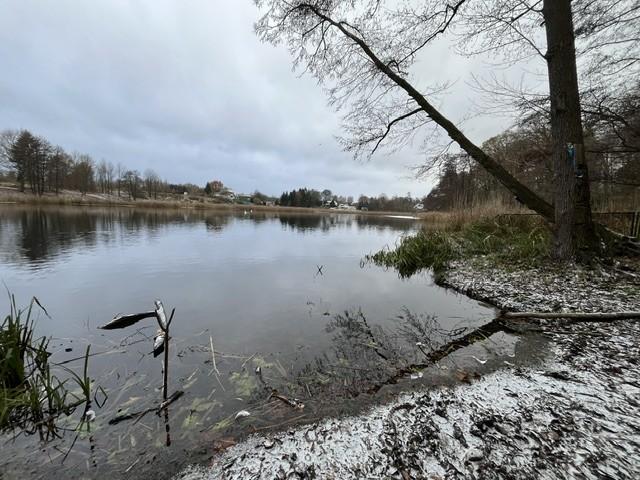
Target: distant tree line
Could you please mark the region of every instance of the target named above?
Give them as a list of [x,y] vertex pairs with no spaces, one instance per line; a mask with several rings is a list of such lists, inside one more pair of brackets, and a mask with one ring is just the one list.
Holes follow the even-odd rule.
[[314,189],[301,188],[283,193],[277,201],[280,206],[304,207],[311,208],[324,207],[333,208],[345,205],[354,206],[361,210],[406,212],[415,210],[416,205],[422,201],[416,198],[413,198],[409,192],[406,196],[397,196],[389,197],[383,193],[378,196],[370,196],[360,195],[356,203],[353,196],[341,196],[335,195],[329,190],[318,191]]
[[405,196],[399,196],[387,197],[384,193],[376,197],[370,197],[362,195],[359,197],[357,205],[359,209],[365,208],[371,211],[382,211],[405,212],[414,211],[417,204],[421,203],[420,199],[413,198],[409,193]]
[[204,188],[204,191],[206,195],[211,195],[215,194],[222,193],[225,187],[224,186],[223,182],[219,180],[212,180],[214,181],[207,182]]
[[34,135],[29,130],[5,130],[0,133],[0,172],[4,178],[14,180],[21,192],[29,191],[37,195],[48,193],[58,194],[63,190],[74,190],[84,194],[91,192],[128,197],[133,200],[141,198],[150,198],[157,199],[159,195],[191,193],[202,193],[202,188],[192,184],[171,184],[161,179],[155,171],[148,169],[142,174],[134,169],[129,169],[119,163],[115,165],[111,162],[103,160],[97,162],[88,154],[66,152],[62,147],[53,145],[43,137]]
[[276,202],[279,205],[283,206],[306,207],[310,208],[323,207],[336,207],[341,204],[354,205],[354,198],[351,196],[346,197],[333,194],[331,190],[327,189],[320,191],[314,189],[300,188],[289,192],[284,192]]
[[313,189],[301,188],[300,189],[282,193],[279,199],[278,204],[282,206],[301,207],[306,207],[311,208],[323,206],[323,196],[321,192]]
[[[596,210],[638,208],[640,204],[640,82],[632,93],[625,96],[615,108],[609,108],[605,111],[591,110],[585,113],[585,150],[590,180],[592,203]],[[515,128],[502,133],[484,142],[482,148],[500,162],[509,172],[550,202],[553,197],[553,168],[551,131],[544,115],[531,113]],[[464,153],[443,155],[439,160],[437,184],[424,201],[426,210],[445,210],[471,208],[475,205],[496,201],[507,205],[516,206],[519,201],[491,175]]]

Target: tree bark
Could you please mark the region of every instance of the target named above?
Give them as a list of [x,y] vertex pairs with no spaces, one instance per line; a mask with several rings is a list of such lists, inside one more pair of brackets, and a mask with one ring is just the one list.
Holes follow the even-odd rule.
[[584,257],[592,253],[597,247],[598,243],[591,213],[589,179],[585,156],[576,60],[574,32],[571,7],[571,0],[544,0],[543,13],[546,28],[547,48],[546,58],[548,71],[551,106],[551,123],[554,176],[554,256],[559,259],[569,259],[575,256]]

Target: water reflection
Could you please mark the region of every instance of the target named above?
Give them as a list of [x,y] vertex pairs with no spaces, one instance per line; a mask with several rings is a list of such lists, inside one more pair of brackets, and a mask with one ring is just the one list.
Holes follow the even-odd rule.
[[191,210],[190,211],[110,208],[40,207],[4,207],[0,219],[0,255],[3,262],[28,264],[35,268],[39,268],[73,250],[90,249],[98,245],[137,240],[143,234],[151,239],[156,238],[171,225],[196,226],[202,223],[208,231],[219,233],[236,221],[246,221],[256,225],[267,222],[278,222],[283,228],[300,233],[317,231],[327,232],[333,229],[351,229],[354,225],[359,231],[374,230],[404,231],[415,228],[415,221],[408,219],[391,219],[385,216],[332,214],[323,215],[311,214],[281,214],[251,211],[234,213]]
[[356,226],[358,230],[362,231],[371,230],[408,230],[416,227],[415,220],[403,218],[393,218],[383,215],[360,215],[330,214],[322,215],[288,214],[285,216],[279,216],[280,223],[286,228],[300,232],[318,230],[325,232],[335,228],[349,228]]
[[[91,357],[90,374],[109,396],[106,404],[97,408],[91,435],[80,438],[64,464],[64,477],[81,478],[108,474],[163,478],[194,459],[189,452],[203,451],[211,455],[210,445],[227,446],[248,431],[267,431],[298,421],[313,420],[326,406],[331,414],[363,403],[358,393],[387,382],[398,370],[419,361],[423,353],[397,329],[400,307],[437,317],[443,328],[450,330],[462,321],[470,325],[483,322],[494,313],[470,300],[434,286],[428,274],[401,281],[394,272],[370,266],[360,268],[363,255],[395,242],[399,235],[417,226],[413,220],[338,214],[316,215],[285,215],[247,210],[229,214],[220,211],[50,208],[3,208],[0,217],[0,278],[20,300],[38,296],[53,318],[38,322],[39,334],[53,337],[54,361],[66,361],[89,343],[96,355]],[[153,328],[144,326],[127,335],[95,329],[110,320],[115,313],[144,311],[156,297],[176,306],[178,314],[169,362],[172,388],[186,392],[166,414],[147,413],[143,418],[110,425],[112,418],[157,407],[162,385],[151,349]],[[0,469],[18,477],[31,459],[24,452],[39,451],[34,440],[21,439],[1,452]],[[47,447],[46,455],[38,459],[35,473],[19,477],[54,475],[75,434],[70,433]],[[307,405],[302,411],[281,398],[300,400]],[[247,409],[252,415],[235,421],[236,413]],[[341,401],[321,401],[334,395]],[[87,473],[94,461],[99,469]]]

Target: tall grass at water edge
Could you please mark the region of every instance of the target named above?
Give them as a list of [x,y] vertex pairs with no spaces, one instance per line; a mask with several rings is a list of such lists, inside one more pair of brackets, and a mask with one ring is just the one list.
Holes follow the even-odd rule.
[[408,277],[423,269],[431,269],[436,272],[442,271],[453,261],[479,255],[492,255],[496,261],[521,262],[531,262],[548,256],[551,241],[549,231],[540,218],[531,216],[498,216],[493,218],[485,218],[458,226],[449,224],[446,228],[440,228],[436,225],[426,225],[417,233],[401,237],[393,248],[387,248],[365,257],[365,261],[378,265],[395,268],[401,276]]
[[[45,337],[37,337],[35,333],[34,307],[40,308],[48,317],[47,313],[34,296],[27,309],[21,310],[16,307],[15,297],[10,294],[10,311],[0,325],[0,431],[14,430],[18,429],[29,434],[38,432],[42,435],[51,434],[55,429],[55,420],[61,415],[71,415],[76,408],[84,404],[86,410],[90,404],[91,390],[91,381],[88,375],[89,346],[85,354],[83,371],[81,375],[64,366],[50,362],[49,339]],[[60,378],[54,371],[65,371],[65,379]],[[77,390],[79,386],[81,394],[71,393],[71,388]]]

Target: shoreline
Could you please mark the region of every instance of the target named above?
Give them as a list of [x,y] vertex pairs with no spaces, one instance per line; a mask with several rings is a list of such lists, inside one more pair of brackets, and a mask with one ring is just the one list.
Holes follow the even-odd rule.
[[[398,395],[394,400],[358,415],[326,419],[269,436],[254,435],[215,457],[209,467],[191,466],[175,477],[183,480],[261,478],[397,478],[487,478],[491,479],[564,478],[568,475],[589,478],[636,478],[640,473],[640,404],[633,399],[640,397],[640,374],[638,370],[640,322],[620,321],[599,324],[537,321],[525,323],[526,329],[534,329],[548,339],[548,353],[540,365],[521,366],[504,359],[500,368],[477,379],[472,377],[449,388],[438,386]],[[522,311],[595,311],[640,310],[640,277],[636,263],[634,274],[616,268],[542,265],[519,270],[496,267],[485,257],[454,264],[438,279],[440,284],[503,310]],[[444,360],[433,365],[435,370],[445,365]]]
[[40,197],[29,193],[23,193],[0,187],[0,206],[41,207],[109,208],[153,209],[166,210],[226,212],[232,213],[241,212],[250,209],[256,212],[273,213],[318,215],[337,214],[381,216],[399,216],[406,219],[425,220],[425,214],[410,212],[384,211],[370,211],[318,208],[274,206],[206,202],[192,199],[188,200],[157,200],[141,199],[134,201],[121,199],[103,198],[98,194],[88,194],[84,196],[76,192],[72,195],[65,193],[60,195],[48,194]]

